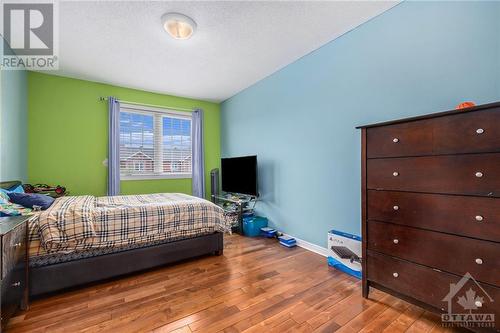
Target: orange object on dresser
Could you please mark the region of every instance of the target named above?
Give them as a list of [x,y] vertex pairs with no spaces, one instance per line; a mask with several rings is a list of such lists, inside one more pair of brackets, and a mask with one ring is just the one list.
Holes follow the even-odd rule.
[[476,105],[475,103],[470,101],[465,101],[467,102],[463,102],[457,105],[456,108],[457,110],[466,108],[473,107]]

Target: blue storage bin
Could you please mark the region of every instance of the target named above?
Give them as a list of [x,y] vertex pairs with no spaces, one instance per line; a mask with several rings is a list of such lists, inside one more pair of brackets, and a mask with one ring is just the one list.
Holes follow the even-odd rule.
[[253,211],[251,212],[244,212],[242,215],[243,219],[247,218],[251,218],[255,217],[255,213],[254,215]]
[[256,216],[252,216],[250,217],[244,217],[243,220],[243,232],[245,236],[253,237],[258,236],[261,234],[260,229],[268,226],[268,219],[264,217]]

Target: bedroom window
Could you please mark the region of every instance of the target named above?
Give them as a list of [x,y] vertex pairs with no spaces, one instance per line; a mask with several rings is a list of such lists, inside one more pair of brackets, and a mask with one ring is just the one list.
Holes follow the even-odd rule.
[[140,179],[175,178],[191,178],[191,163],[192,159],[191,148],[191,115],[187,113],[157,109],[148,108],[140,106],[122,104],[120,112],[120,168],[121,178],[125,180]]

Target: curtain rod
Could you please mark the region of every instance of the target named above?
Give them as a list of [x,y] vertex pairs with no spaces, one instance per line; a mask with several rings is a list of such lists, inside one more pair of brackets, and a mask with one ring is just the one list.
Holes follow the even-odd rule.
[[[195,108],[187,108],[173,107],[161,105],[148,104],[135,102],[122,100],[117,100],[121,103],[134,105],[152,107],[166,109],[176,110],[181,111],[194,111]],[[99,101],[108,101],[108,97],[99,97]]]

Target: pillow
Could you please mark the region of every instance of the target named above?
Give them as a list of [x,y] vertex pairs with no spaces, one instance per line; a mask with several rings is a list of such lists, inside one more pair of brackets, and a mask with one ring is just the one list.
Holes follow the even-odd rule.
[[24,189],[22,185],[19,185],[15,187],[8,190],[7,191],[9,194],[10,192],[17,193],[25,193]]
[[0,189],[0,192],[6,193],[6,194],[14,192],[15,193],[25,193],[24,189],[22,185],[17,185],[19,186],[8,188],[10,189]]
[[41,194],[27,193],[18,193],[10,192],[9,195],[11,202],[21,205],[28,208],[33,208],[33,206],[40,206],[43,211],[51,206],[55,199],[49,196]]
[[10,200],[8,194],[11,193],[25,193],[22,185],[15,186],[17,187],[6,189],[0,189],[0,203],[8,203]]

